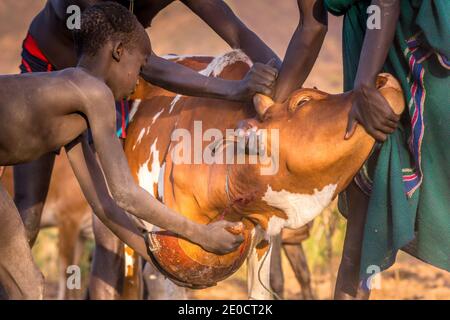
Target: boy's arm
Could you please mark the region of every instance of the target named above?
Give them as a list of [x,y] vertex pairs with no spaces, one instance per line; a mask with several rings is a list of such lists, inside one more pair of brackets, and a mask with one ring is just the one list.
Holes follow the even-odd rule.
[[65,148],[69,161],[86,199],[95,213],[104,224],[117,236],[146,260],[150,259],[145,241],[138,229],[123,209],[119,208],[109,194],[103,175],[91,148],[88,143],[85,134],[68,144]]
[[400,117],[393,112],[388,103],[376,88],[376,78],[378,74],[382,69],[386,59],[395,34],[396,25],[400,14],[400,0],[373,0],[371,5],[377,5],[381,10],[381,29],[369,29],[366,31],[354,86],[355,98],[349,116],[346,135],[346,139],[349,139],[355,131],[357,121],[366,129],[366,131],[377,140],[382,141],[386,140],[388,134],[392,133],[396,128]]
[[204,76],[193,70],[180,64],[170,61],[153,54],[147,58],[147,62],[141,72],[141,76],[147,81],[153,84],[174,92],[186,95],[230,100],[235,101],[248,101],[257,93],[261,93],[270,96],[273,94],[273,85],[277,76],[277,71],[271,64],[265,65],[259,63],[255,63],[244,79],[236,81]]
[[275,59],[275,65],[279,70],[281,66],[281,61],[278,57],[256,34],[246,27],[244,23],[237,17],[226,3],[222,0],[180,0],[206,23],[225,41],[234,49],[242,49],[254,62],[265,63],[271,59]]
[[[147,261],[152,261],[148,253],[148,244],[141,233],[125,211],[116,205],[114,201],[109,195],[106,183],[103,174],[95,156],[88,142],[86,133],[65,147],[66,152],[71,165],[86,199],[97,216],[118,238],[129,246]],[[180,283],[172,279],[170,279],[180,286],[186,286],[195,289],[201,289],[201,287],[195,286],[191,286],[185,283]]]
[[309,74],[316,60],[318,55],[327,31],[327,14],[323,4],[323,0],[297,0],[300,14],[300,18],[298,26],[293,35],[287,50],[285,58],[277,82],[275,94],[275,101],[283,101],[296,89],[301,87]]
[[171,210],[137,185],[133,179],[119,139],[115,136],[115,122],[114,99],[110,91],[106,87],[101,95],[97,89],[96,97],[92,97],[86,104],[85,110],[93,136],[94,143],[107,184],[115,202],[123,209],[139,218],[159,227],[173,232],[200,245],[206,250],[221,254],[235,250],[243,240],[242,235],[234,236],[224,228],[233,228],[237,224],[224,221],[207,225],[198,224]]

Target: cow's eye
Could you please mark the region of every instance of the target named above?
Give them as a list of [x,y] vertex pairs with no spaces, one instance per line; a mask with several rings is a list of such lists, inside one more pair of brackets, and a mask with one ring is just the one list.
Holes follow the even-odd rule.
[[292,112],[294,112],[303,106],[311,100],[311,97],[309,96],[303,96],[296,101],[292,101],[292,102],[289,107],[289,111]]
[[296,105],[296,109],[297,108],[301,107],[311,100],[311,97],[304,97],[298,101]]

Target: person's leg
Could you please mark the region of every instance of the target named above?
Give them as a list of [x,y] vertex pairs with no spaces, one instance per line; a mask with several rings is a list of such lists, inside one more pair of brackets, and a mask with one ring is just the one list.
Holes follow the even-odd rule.
[[342,257],[338,273],[335,290],[335,299],[369,299],[370,292],[366,291],[361,288],[359,278],[361,253],[365,223],[369,201],[369,197],[362,192],[356,184],[352,182],[345,191],[348,210],[347,222],[347,226]]
[[52,172],[55,159],[55,153],[50,153],[43,156],[39,159],[29,163],[14,166],[14,200],[21,217],[25,226],[27,237],[31,247],[33,245],[39,232],[40,226],[40,221],[44,205],[48,192]]
[[271,259],[272,259],[270,267],[270,282],[272,290],[281,298],[284,298],[284,277],[282,265],[281,247],[282,247],[281,235],[274,237],[272,251],[272,255]]
[[143,272],[143,278],[145,293],[144,298],[147,300],[186,300],[188,297],[188,289],[178,286],[161,273],[151,262],[145,261]]
[[298,229],[288,229],[286,228],[282,230],[282,246],[292,269],[301,287],[301,295],[304,300],[313,300],[314,298],[311,281],[311,276],[307,261],[306,255],[303,249],[302,242],[309,238],[313,222],[310,222],[309,224]]
[[89,283],[89,298],[93,300],[113,300],[120,299],[123,290],[124,280],[124,249],[123,244],[94,214],[93,219],[93,227],[95,239],[95,246]]
[[311,274],[308,265],[305,253],[303,249],[302,243],[301,242],[297,244],[283,244],[283,248],[286,255],[297,280],[301,287],[301,295],[304,300],[311,300],[316,299],[312,289],[312,285]]
[[44,290],[44,280],[42,275],[33,260],[30,247],[28,243],[24,226],[19,214],[12,200],[0,182],[0,284],[1,288],[0,291],[8,299],[42,299]]

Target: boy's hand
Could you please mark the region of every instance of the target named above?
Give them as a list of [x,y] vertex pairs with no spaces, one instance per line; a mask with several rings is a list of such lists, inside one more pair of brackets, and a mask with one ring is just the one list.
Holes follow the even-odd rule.
[[201,247],[207,251],[217,254],[222,255],[231,252],[235,250],[240,246],[244,239],[244,237],[240,234],[234,235],[236,234],[235,230],[242,230],[243,228],[242,223],[235,223],[223,220],[216,222],[203,226],[200,233],[196,241]]
[[386,100],[382,95],[374,86],[360,85],[353,90],[354,94],[354,98],[352,107],[349,113],[345,139],[350,139],[354,133],[356,128],[356,124],[360,123],[371,136],[377,140],[382,142],[387,139],[387,135],[393,133],[397,127],[400,116],[394,113]]
[[239,81],[239,84],[233,95],[233,100],[244,101],[251,100],[256,93],[260,93],[272,97],[275,84],[278,74],[278,70],[274,67],[276,62],[275,59],[271,59],[267,64],[255,63],[243,79]]

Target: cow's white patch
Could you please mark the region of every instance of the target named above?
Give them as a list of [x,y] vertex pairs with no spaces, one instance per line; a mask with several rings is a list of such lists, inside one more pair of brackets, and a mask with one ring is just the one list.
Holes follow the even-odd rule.
[[180,62],[186,59],[193,58],[211,57],[208,55],[180,55],[172,54],[168,54],[163,56],[162,57],[162,58],[175,62]]
[[260,258],[257,253],[256,246],[264,237],[265,232],[257,225],[252,231],[252,244],[249,255],[247,259],[247,277],[248,293],[249,299],[266,300],[272,300],[272,295],[268,288],[270,288],[270,268],[272,244],[269,238],[269,244],[268,251]]
[[224,54],[213,59],[209,65],[203,70],[199,71],[199,73],[205,76],[211,76],[216,77],[221,74],[225,67],[226,67],[240,61],[247,63],[251,67],[253,64],[250,58],[241,50],[234,50]]
[[134,263],[135,261],[132,249],[125,244],[124,245],[124,256],[125,264],[124,262],[125,268],[125,277],[132,277],[134,274]]
[[[250,58],[241,50],[233,50],[233,51],[226,53],[215,58],[211,61],[207,67],[199,72],[201,74],[208,77],[211,76],[216,77],[221,74],[225,67],[226,67],[240,61],[247,63],[251,67],[253,64]],[[182,56],[168,55],[163,58],[177,62],[175,61],[181,61],[189,58],[193,56]],[[169,113],[171,113],[179,100],[181,99],[182,95],[176,95],[172,101],[170,105]]]
[[[241,50],[237,49],[226,53],[221,55],[214,58],[207,67],[199,72],[201,74],[205,76],[212,76],[217,77],[222,72],[224,68],[230,65],[240,61],[247,63],[250,67],[254,64],[249,57]],[[210,57],[206,55],[178,55],[170,54],[162,56],[164,59],[173,61],[174,62],[180,62],[186,59],[192,58],[205,57]]]
[[159,200],[163,203],[165,203],[164,194],[164,189],[165,191],[164,184],[164,177],[165,173],[166,163],[164,163],[161,168],[158,179],[158,196]]
[[152,120],[152,126],[163,112],[164,112],[164,107],[161,111],[155,114]]
[[[139,168],[138,175],[138,179],[139,185],[153,196],[155,197],[154,186],[158,181],[160,168],[159,157],[159,152],[156,147],[158,139],[157,137],[151,147],[150,152],[149,159]],[[149,163],[152,157],[153,160],[150,168]]]
[[144,127],[140,132],[138,137],[135,143],[132,148],[133,152],[137,146],[138,145],[140,144],[142,139],[146,133],[146,129]]
[[[158,138],[157,137],[151,147],[150,152],[149,159],[139,168],[138,175],[138,181],[139,185],[148,192],[155,198],[155,186],[158,182],[161,169],[159,158],[159,152],[156,147]],[[144,224],[148,231],[154,230],[154,226],[142,220]],[[150,159],[154,159],[153,160],[150,168],[149,165]]]
[[179,95],[176,95],[174,99],[172,101],[170,105],[169,113],[171,113],[173,110],[177,102],[181,99],[182,95],[178,94]]
[[282,228],[286,227],[295,229],[303,226],[314,219],[318,215],[330,204],[337,186],[336,184],[331,184],[326,186],[321,190],[314,189],[314,193],[310,195],[308,194],[304,194],[292,193],[285,190],[275,191],[269,186],[265,194],[262,199],[269,205],[281,210],[286,214],[288,218],[284,219],[274,216],[269,220],[267,232],[269,236],[272,236],[280,233]]
[[137,99],[133,102],[129,116],[129,122],[131,123],[133,120],[136,113],[137,112],[142,101],[141,99]]

